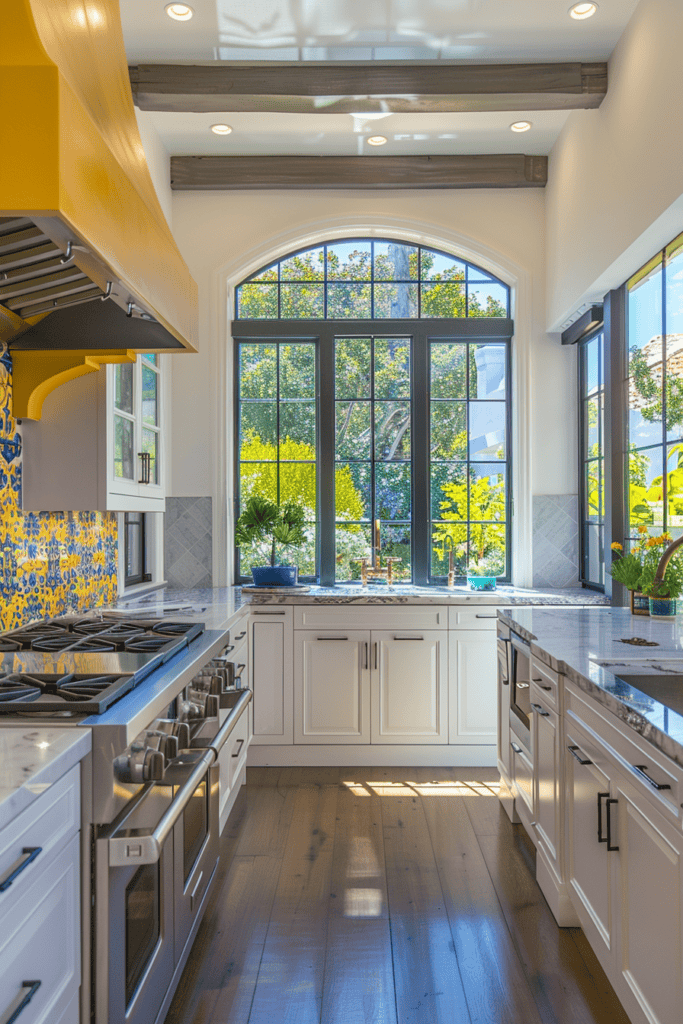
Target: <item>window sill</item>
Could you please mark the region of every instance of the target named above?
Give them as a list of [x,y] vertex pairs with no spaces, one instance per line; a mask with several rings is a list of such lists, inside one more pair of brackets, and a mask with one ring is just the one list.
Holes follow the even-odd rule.
[[119,596],[119,601],[128,599],[137,598],[149,592],[152,592],[167,586],[167,581],[163,580],[161,581],[140,583],[125,588]]

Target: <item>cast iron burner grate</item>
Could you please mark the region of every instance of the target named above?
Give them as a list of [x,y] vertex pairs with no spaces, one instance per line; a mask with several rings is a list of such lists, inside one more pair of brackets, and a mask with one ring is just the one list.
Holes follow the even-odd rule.
[[134,674],[38,673],[16,673],[0,675],[0,715],[19,714],[100,714],[116,700],[131,689],[134,683]]

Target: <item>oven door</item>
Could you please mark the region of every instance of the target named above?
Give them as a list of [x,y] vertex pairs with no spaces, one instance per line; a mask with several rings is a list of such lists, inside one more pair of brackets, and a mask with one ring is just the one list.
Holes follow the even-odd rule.
[[[109,863],[109,838],[98,838],[95,845],[95,929],[94,988],[96,1024],[152,1024],[156,1018],[174,971],[174,838],[172,832],[163,844],[156,862],[112,867]],[[154,787],[125,819],[125,831],[154,829],[170,805],[172,793],[170,789]]]
[[[218,862],[219,794],[219,769],[216,763],[197,785],[174,829],[174,870],[175,958],[177,962],[181,959],[185,945],[202,908],[205,895],[212,879]],[[204,752],[188,751],[182,753],[172,767],[177,772],[183,764],[190,770]]]

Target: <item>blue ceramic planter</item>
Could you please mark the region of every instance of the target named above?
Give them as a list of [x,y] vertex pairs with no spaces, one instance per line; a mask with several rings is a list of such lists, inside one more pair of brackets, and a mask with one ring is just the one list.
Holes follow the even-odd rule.
[[254,585],[262,587],[283,587],[296,585],[298,580],[298,568],[295,566],[270,566],[252,567],[251,571]]
[[468,576],[467,581],[468,585],[471,590],[484,591],[494,591],[496,588],[496,577],[488,576]]
[[669,598],[657,598],[649,597],[649,609],[651,617],[665,618],[672,619],[676,617],[677,600]]

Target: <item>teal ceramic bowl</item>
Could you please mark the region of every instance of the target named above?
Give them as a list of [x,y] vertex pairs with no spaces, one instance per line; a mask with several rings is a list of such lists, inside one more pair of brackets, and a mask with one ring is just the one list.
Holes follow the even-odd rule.
[[471,590],[482,591],[494,591],[496,588],[496,577],[486,576],[468,576],[467,581],[468,585]]

